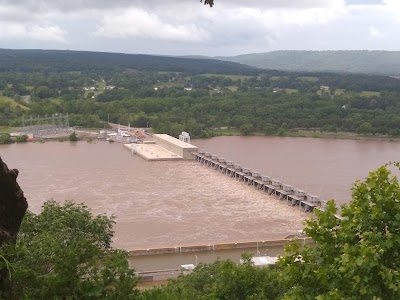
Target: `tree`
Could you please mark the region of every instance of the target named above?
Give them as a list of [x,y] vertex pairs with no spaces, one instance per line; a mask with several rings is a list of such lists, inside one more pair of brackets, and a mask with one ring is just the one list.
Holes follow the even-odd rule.
[[0,135],[0,144],[9,144],[14,143],[14,142],[11,137],[8,133],[7,133]]
[[27,142],[28,138],[29,137],[25,134],[23,135],[17,136],[16,138],[16,142],[19,143],[23,143]]
[[246,124],[242,124],[239,128],[240,133],[244,135],[251,135],[249,134],[253,133],[254,129],[253,125],[249,123],[244,123]]
[[69,136],[69,141],[78,141],[78,138],[75,132],[76,131],[72,132]]
[[[211,7],[215,6],[214,5],[214,0],[204,0],[204,5],[209,5]],[[199,1],[202,2],[202,0]]]
[[127,252],[110,248],[113,232],[114,218],[103,215],[93,216],[87,207],[70,202],[66,202],[62,205],[52,200],[45,203],[40,214],[27,213],[23,222],[15,248],[5,248],[5,252],[8,253],[7,259],[13,263],[12,281],[9,282],[9,288],[4,290],[3,297],[7,299],[134,299],[138,292],[134,289],[138,281],[133,271],[129,269]]
[[371,133],[372,129],[372,125],[368,122],[363,122],[356,130],[358,134],[364,134]]
[[281,280],[281,270],[275,267],[255,268],[251,261],[251,256],[244,254],[244,263],[239,265],[230,260],[218,261],[211,264],[199,264],[191,275],[182,276],[177,279],[170,282],[166,287],[147,291],[143,293],[142,300],[173,300],[177,299],[184,300],[191,300],[195,299],[202,300],[214,299],[229,300],[268,300],[280,299],[286,289]]
[[352,195],[353,200],[347,205],[342,205],[342,213],[340,218],[336,218],[337,208],[333,201],[329,201],[325,211],[318,211],[316,218],[308,221],[304,232],[315,241],[315,246],[307,246],[301,247],[296,243],[289,246],[286,250],[286,256],[280,261],[285,268],[289,286],[293,286],[284,299],[400,299],[400,188],[397,178],[385,167],[380,167],[377,171],[371,172],[364,182],[356,182]]

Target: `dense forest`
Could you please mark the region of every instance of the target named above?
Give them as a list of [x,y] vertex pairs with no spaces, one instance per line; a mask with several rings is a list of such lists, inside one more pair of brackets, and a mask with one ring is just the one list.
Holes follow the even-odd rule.
[[302,51],[275,51],[264,53],[248,54],[231,57],[215,57],[218,59],[230,61],[268,69],[274,69],[286,71],[328,72],[353,73],[376,74],[396,76],[400,76],[400,52],[398,51]]
[[[197,74],[198,70],[196,65],[189,66],[190,72],[143,71],[130,69],[112,70],[104,64],[98,68],[83,64],[81,71],[59,71],[65,62],[67,70],[76,63],[49,59],[45,64],[43,55],[43,61],[31,58],[26,61],[14,60],[14,67],[10,70],[0,72],[0,126],[21,126],[23,118],[28,118],[33,115],[69,114],[71,126],[103,127],[105,120],[139,127],[150,126],[157,131],[176,135],[183,130],[190,132],[194,137],[210,137],[222,128],[244,134],[262,133],[283,135],[303,130],[335,132],[339,131],[396,136],[400,135],[400,105],[398,100],[400,93],[400,80],[386,76],[347,74],[283,72],[265,70],[256,76],[244,75],[242,69],[235,75]],[[157,62],[150,62],[149,69],[156,68]],[[36,71],[30,71],[30,66],[35,66]],[[35,52],[26,52],[33,56]],[[26,67],[27,71],[19,71]]]
[[259,74],[262,71],[250,66],[224,61],[220,61],[208,59],[187,59],[174,57],[133,54],[110,53],[102,52],[71,51],[49,50],[20,50],[0,49],[0,72],[20,71],[21,72],[74,72],[72,71],[104,73],[104,72],[132,70],[163,71],[200,73],[232,74],[253,75]]

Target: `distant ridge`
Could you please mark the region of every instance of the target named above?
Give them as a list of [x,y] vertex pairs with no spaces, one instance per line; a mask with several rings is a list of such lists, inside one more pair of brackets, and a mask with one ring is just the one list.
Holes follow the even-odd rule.
[[214,57],[217,59],[240,63],[267,69],[274,69],[284,71],[317,72],[335,72],[371,74],[395,76],[400,76],[400,51],[370,51],[364,50],[320,51],[294,51],[286,50],[284,51],[275,51],[263,53],[248,54],[229,57]]
[[221,61],[213,59],[197,59],[166,56],[161,56],[138,54],[130,54],[99,52],[60,50],[24,50],[0,49],[0,72],[9,71],[34,72],[58,72],[79,71],[84,72],[95,71],[99,72],[112,70],[117,71],[122,71],[128,69],[133,69],[141,71],[154,71],[185,72],[197,74],[206,73],[237,75],[259,75],[263,70],[246,65],[227,61]]

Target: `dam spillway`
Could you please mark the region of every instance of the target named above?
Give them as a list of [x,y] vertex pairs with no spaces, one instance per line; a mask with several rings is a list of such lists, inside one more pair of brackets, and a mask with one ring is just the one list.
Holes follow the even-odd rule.
[[195,161],[200,163],[219,172],[255,188],[262,191],[267,194],[272,196],[281,201],[285,201],[290,206],[297,207],[306,212],[312,212],[317,208],[323,211],[324,207],[324,203],[318,196],[309,194],[301,190],[294,188],[293,186],[284,184],[277,180],[272,179],[268,176],[261,175],[259,172],[255,172],[238,164],[231,162],[212,154],[209,152],[199,150],[194,156]]
[[286,202],[288,206],[298,207],[305,212],[313,212],[316,208],[323,210],[326,202],[321,201],[319,197],[305,192],[290,185],[284,184],[278,180],[273,179],[251,170],[226,159],[205,151],[201,151],[195,146],[190,143],[190,135],[186,132],[182,132],[178,139],[166,134],[153,134],[153,141],[147,141],[142,144],[125,144],[124,147],[148,161],[188,160],[194,160],[202,164],[219,172],[264,192],[265,194],[274,196],[278,200]]

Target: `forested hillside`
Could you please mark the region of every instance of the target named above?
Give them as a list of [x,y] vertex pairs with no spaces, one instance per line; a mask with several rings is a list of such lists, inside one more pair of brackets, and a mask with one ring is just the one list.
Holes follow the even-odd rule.
[[252,54],[248,54],[231,57],[217,57],[215,58],[259,67],[260,68],[288,71],[319,72],[361,73],[366,74],[377,74],[395,76],[400,76],[400,51],[272,51],[272,52]]
[[207,137],[221,133],[221,127],[231,133],[249,134],[258,133],[285,135],[304,130],[336,132],[340,131],[396,136],[400,136],[400,80],[389,76],[354,74],[287,72],[256,69],[228,62],[137,55],[85,52],[29,50],[0,50],[0,126],[21,126],[23,119],[35,115],[69,114],[71,126],[104,127],[104,122],[109,119],[113,123],[129,124],[139,127],[150,126],[159,132],[175,135],[184,130],[190,132],[193,137]]
[[265,74],[261,76],[205,75],[191,75],[186,73],[162,72],[108,73],[105,77],[94,72],[90,74],[75,73],[42,73],[2,72],[0,76],[0,126],[21,126],[23,117],[27,118],[31,115],[69,114],[71,126],[102,127],[107,119],[114,123],[129,124],[139,127],[151,126],[158,132],[168,133],[175,136],[184,130],[190,132],[193,137],[207,137],[217,134],[220,128],[227,128],[243,134],[261,133],[283,135],[300,129],[338,132],[336,131],[357,132],[363,134],[387,134],[393,136],[400,136],[400,80],[382,76],[320,74],[319,77],[296,74],[281,76]]
[[261,73],[261,71],[249,66],[231,62],[202,59],[195,59],[135,54],[129,54],[98,52],[74,51],[46,50],[20,50],[0,49],[0,72],[18,71],[27,72],[70,72],[72,71],[91,72],[95,71],[99,72],[122,71],[131,69],[135,70],[184,72],[197,73],[236,74],[239,75],[255,75]]

